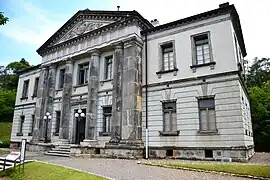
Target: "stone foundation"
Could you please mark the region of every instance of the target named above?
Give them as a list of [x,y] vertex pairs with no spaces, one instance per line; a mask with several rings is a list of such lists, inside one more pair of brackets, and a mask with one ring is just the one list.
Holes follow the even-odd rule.
[[49,143],[50,144],[44,143],[27,143],[26,148],[27,151],[34,152],[42,152],[49,151],[52,147],[53,149],[54,145]]
[[166,158],[181,159],[202,160],[206,160],[225,161],[246,162],[254,155],[254,146],[250,146],[248,147],[242,147],[220,148],[204,148],[206,149],[200,148],[166,148],[168,149],[162,148],[149,148],[149,158]]

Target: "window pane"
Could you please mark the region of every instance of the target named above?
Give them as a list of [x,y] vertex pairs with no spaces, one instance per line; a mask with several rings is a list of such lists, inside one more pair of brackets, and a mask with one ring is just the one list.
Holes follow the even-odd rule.
[[197,55],[202,55],[202,50],[197,50]]
[[210,109],[208,110],[209,116],[209,130],[216,130],[216,123],[215,114],[215,110],[214,109]]
[[209,51],[209,44],[204,44],[203,47],[204,51],[207,50]]
[[214,108],[214,99],[212,98],[210,99],[200,99],[199,102],[199,108]]
[[172,131],[176,131],[177,129],[177,117],[176,112],[172,112]]
[[164,119],[165,123],[164,126],[165,124],[164,130],[166,131],[170,131],[170,120],[169,113],[165,112],[167,113],[164,113]]
[[196,46],[196,50],[198,51],[202,51],[202,46]]
[[207,111],[205,110],[200,110],[200,130],[207,130]]
[[199,61],[203,60],[203,56],[201,55],[197,55],[197,61]]

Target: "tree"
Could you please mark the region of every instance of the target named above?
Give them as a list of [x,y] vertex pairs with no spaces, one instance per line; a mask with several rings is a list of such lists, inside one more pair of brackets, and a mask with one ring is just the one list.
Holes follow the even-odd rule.
[[2,12],[0,12],[0,25],[2,25],[6,24],[9,20],[9,18],[4,16],[4,13]]

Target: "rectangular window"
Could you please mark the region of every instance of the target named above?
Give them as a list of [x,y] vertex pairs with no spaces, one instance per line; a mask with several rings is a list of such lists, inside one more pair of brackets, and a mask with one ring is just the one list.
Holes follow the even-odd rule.
[[32,117],[31,131],[30,133],[32,134],[34,130],[34,129],[35,115],[33,113],[31,117]]
[[162,55],[163,71],[166,71],[175,69],[174,64],[174,60],[173,43],[171,42],[166,44],[161,45]]
[[56,120],[55,131],[55,135],[58,136],[59,135],[60,121],[61,115],[61,111],[56,111]]
[[25,80],[23,86],[22,98],[25,99],[29,98],[28,97],[28,92],[29,84],[29,80]]
[[112,111],[112,107],[110,106],[106,107],[103,107],[103,118],[104,116],[103,121],[104,119],[103,124],[103,132],[111,132],[111,125]]
[[177,123],[176,108],[176,102],[164,102],[163,105],[163,130],[164,132],[177,131],[177,125],[176,121]]
[[109,57],[105,57],[105,67],[104,71],[105,69],[105,74],[104,79],[107,80],[112,79],[112,66],[113,56],[107,56]]
[[23,116],[22,114],[20,117],[20,123],[19,130],[19,134],[22,134],[23,126],[25,118],[24,114]]
[[200,126],[200,130],[203,131],[216,131],[216,124],[215,109],[215,105],[214,98],[208,98],[206,99],[199,99],[198,103],[199,105],[199,112]]
[[87,63],[79,65],[79,72],[78,85],[80,85],[87,84],[88,82],[88,75],[89,63]]
[[208,33],[204,33],[206,34],[197,35],[193,37],[194,51],[195,65],[199,65],[206,64],[211,62],[211,55],[210,38],[209,39],[210,34]]
[[65,69],[64,67],[64,69],[60,69],[59,78],[59,83],[58,88],[61,89],[63,88],[64,83]]
[[35,80],[34,88],[33,97],[37,97],[38,85],[39,81],[39,77],[36,77]]

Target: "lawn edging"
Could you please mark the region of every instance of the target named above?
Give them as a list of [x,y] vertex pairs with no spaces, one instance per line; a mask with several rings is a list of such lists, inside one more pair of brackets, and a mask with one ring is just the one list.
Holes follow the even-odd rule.
[[76,169],[78,168],[73,168],[68,166],[62,165],[57,164],[44,161],[34,160],[32,161],[35,162],[47,164],[53,165],[65,168],[70,169],[81,172],[86,173],[90,175],[93,175],[108,179],[109,180],[117,180],[106,176],[94,173],[89,172],[84,170]]
[[181,167],[177,166],[163,163],[147,162],[143,162],[144,165],[157,166],[166,168],[177,169],[192,171],[198,172],[215,173],[215,174],[228,175],[232,176],[248,178],[255,179],[266,180],[270,180],[270,178],[262,177],[260,177],[249,175],[238,174],[225,172],[209,170],[195,169],[196,168]]

